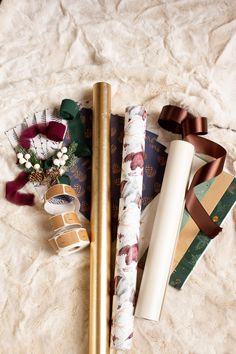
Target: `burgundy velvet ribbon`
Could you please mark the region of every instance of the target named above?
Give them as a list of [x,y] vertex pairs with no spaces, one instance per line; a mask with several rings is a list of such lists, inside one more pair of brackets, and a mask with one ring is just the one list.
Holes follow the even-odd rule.
[[24,172],[21,172],[17,177],[15,180],[7,182],[6,185],[6,192],[5,196],[8,201],[17,205],[30,205],[30,206],[34,204],[34,194],[26,193],[21,193],[17,191],[23,188],[28,181],[28,173]]
[[30,148],[30,139],[33,138],[39,134],[45,135],[49,140],[52,140],[57,142],[62,141],[64,136],[65,130],[66,128],[64,124],[55,121],[51,121],[47,124],[36,124],[24,130],[21,134],[19,139],[19,143],[23,148],[28,149]]
[[[33,125],[22,132],[19,139],[19,143],[23,148],[28,149],[30,148],[30,139],[33,138],[39,134],[45,135],[48,139],[59,142],[63,140],[64,135],[66,127],[62,124],[58,122],[52,121],[47,124],[39,124]],[[29,193],[23,193],[17,192],[22,188],[23,188],[28,181],[28,172],[21,172],[14,181],[10,181],[6,183],[6,190],[5,197],[8,201],[17,205],[34,205],[34,195]]]
[[203,232],[210,238],[214,238],[223,229],[215,223],[214,223],[196,196],[194,191],[194,187],[201,183],[209,180],[214,177],[218,176],[222,172],[226,155],[226,150],[218,144],[205,138],[198,136],[207,134],[207,118],[203,117],[195,117],[186,110],[176,106],[168,105],[163,107],[158,122],[163,128],[173,133],[182,134],[182,139],[194,145],[196,152],[210,156],[214,158],[214,160],[205,164],[205,165],[198,169],[194,176],[190,186],[186,194],[186,208],[194,221]]

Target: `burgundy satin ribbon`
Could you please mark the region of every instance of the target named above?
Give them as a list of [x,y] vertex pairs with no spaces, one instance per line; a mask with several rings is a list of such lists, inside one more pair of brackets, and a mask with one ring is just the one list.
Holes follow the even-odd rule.
[[190,186],[186,194],[186,208],[194,221],[203,232],[210,238],[214,238],[223,229],[215,223],[214,223],[194,193],[194,188],[199,184],[219,175],[222,172],[226,155],[226,150],[218,144],[205,138],[198,136],[207,134],[207,118],[203,117],[195,117],[186,110],[176,106],[168,105],[163,107],[158,122],[163,128],[173,133],[182,134],[182,139],[194,145],[196,152],[210,156],[214,158],[214,160],[205,164],[205,165],[198,169],[194,176]]
[[49,140],[55,141],[57,142],[62,141],[65,133],[66,128],[64,124],[54,121],[51,121],[47,124],[37,124],[33,125],[26,129],[22,132],[19,139],[19,143],[23,148],[28,149],[30,148],[30,139],[33,138],[39,134],[45,135]]
[[[23,148],[28,149],[30,148],[30,139],[33,138],[39,134],[45,135],[49,140],[57,141],[58,142],[63,140],[65,132],[66,126],[58,122],[52,121],[47,124],[36,124],[24,130],[21,134],[19,139],[19,143]],[[23,188],[28,181],[28,172],[21,172],[14,181],[10,181],[6,183],[6,190],[5,197],[8,201],[17,205],[34,205],[34,195],[29,193],[23,193],[17,192],[22,188]]]

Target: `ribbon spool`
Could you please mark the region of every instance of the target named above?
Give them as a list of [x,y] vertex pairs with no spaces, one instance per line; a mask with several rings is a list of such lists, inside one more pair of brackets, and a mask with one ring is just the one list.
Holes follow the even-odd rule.
[[63,184],[56,184],[47,190],[44,197],[44,208],[46,212],[52,215],[49,219],[53,233],[53,236],[49,240],[51,247],[60,255],[68,255],[76,252],[88,246],[90,242],[86,229],[82,227],[80,220],[77,214],[80,208],[80,204],[75,191],[71,186]]

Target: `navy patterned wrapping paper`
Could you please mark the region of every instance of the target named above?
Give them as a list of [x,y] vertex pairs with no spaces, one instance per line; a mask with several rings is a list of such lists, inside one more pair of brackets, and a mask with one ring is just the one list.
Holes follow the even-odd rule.
[[[162,181],[164,173],[167,158],[166,147],[157,141],[157,135],[146,130],[144,167],[143,186],[142,211],[160,191]],[[124,118],[117,115],[111,115],[111,211],[112,233],[112,239],[116,238],[117,223],[120,191],[120,184],[122,153],[122,148],[124,124]],[[90,218],[91,183],[91,158],[80,158],[76,166],[74,166],[68,174],[71,180],[71,185],[76,191],[81,204],[81,212],[86,218]],[[81,120],[84,126],[85,136],[88,145],[92,150],[92,109],[82,108],[81,111]],[[68,132],[64,142],[66,145],[70,143],[69,133]]]

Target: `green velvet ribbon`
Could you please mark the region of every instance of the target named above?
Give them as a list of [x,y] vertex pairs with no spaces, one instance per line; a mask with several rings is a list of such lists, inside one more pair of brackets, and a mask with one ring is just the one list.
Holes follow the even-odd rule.
[[90,150],[85,141],[84,130],[80,117],[80,111],[79,107],[75,101],[68,99],[63,99],[60,107],[60,111],[59,113],[60,117],[68,121],[68,127],[72,141],[76,142],[78,145],[76,150],[75,155],[79,157],[87,157],[91,155],[91,154]]

